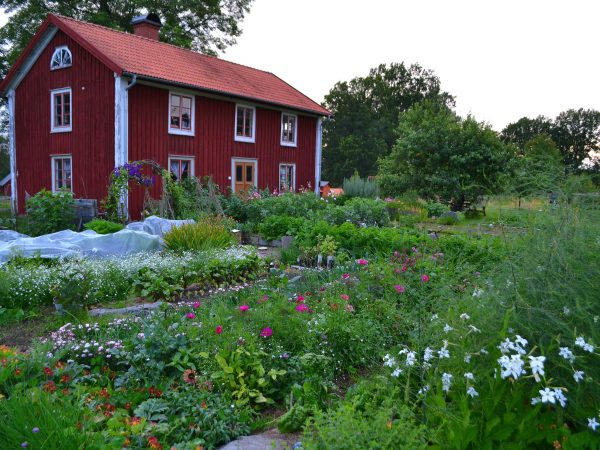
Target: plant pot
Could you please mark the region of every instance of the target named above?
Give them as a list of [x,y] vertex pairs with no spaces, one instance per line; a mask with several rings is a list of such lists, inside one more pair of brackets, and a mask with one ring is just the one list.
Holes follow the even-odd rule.
[[329,255],[328,257],[327,255],[327,268],[329,269],[333,268],[334,261],[334,257],[333,255]]
[[317,257],[317,267],[321,267],[323,262],[323,255],[319,254]]
[[293,236],[282,236],[281,241],[281,245],[282,249],[288,249],[291,245],[293,241]]
[[54,304],[56,313],[59,315],[65,315],[65,310],[62,304],[58,303],[55,302]]

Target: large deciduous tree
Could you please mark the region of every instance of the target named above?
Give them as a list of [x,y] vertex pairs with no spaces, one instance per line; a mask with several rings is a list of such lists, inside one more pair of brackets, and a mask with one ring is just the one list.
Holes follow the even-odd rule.
[[475,201],[481,195],[496,193],[500,190],[515,151],[514,147],[501,141],[497,134],[488,125],[476,121],[473,117],[461,118],[445,105],[430,99],[415,105],[401,115],[397,131],[398,138],[389,156],[382,161],[380,174],[384,177],[396,177],[399,186],[406,190],[414,188],[423,198],[451,203],[453,210],[461,210],[466,201]]
[[252,0],[110,0],[71,0],[63,1],[41,0],[0,0],[0,5],[10,16],[9,21],[0,30],[0,75],[4,76],[35,32],[47,14],[54,13],[87,21],[125,31],[131,31],[131,19],[145,10],[159,14],[162,20],[161,40],[170,43],[204,53],[215,55],[234,43],[236,38],[242,33],[239,24],[249,10]]
[[431,71],[423,68],[417,64],[407,66],[403,63],[393,63],[388,66],[383,64],[371,70],[367,76],[337,83],[325,97],[324,105],[333,113],[333,118],[324,123],[323,178],[339,184],[344,178],[349,177],[357,170],[361,176],[375,175],[377,171],[377,162],[378,158],[388,155],[396,138],[395,133],[399,114],[423,99],[436,99],[441,103],[449,105],[453,103],[453,98],[447,93],[441,90],[439,78]]

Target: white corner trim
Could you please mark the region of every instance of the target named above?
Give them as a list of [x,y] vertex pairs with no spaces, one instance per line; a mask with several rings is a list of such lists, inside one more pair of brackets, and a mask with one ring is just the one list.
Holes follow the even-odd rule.
[[[195,119],[196,115],[195,100],[195,95],[188,92],[171,90],[167,92],[169,96],[168,104],[167,125],[168,133],[170,134],[188,136],[195,136]],[[191,97],[192,102],[191,107],[191,130],[184,130],[175,128],[171,128],[171,99],[173,94],[183,96]]]
[[233,157],[231,160],[231,189],[235,194],[235,162],[251,162],[255,164],[255,169],[253,183],[255,188],[257,188],[259,170],[258,159],[248,158],[243,158]]
[[51,155],[51,190],[53,193],[60,192],[56,188],[56,175],[55,164],[57,159],[70,159],[71,177],[71,186],[70,191],[73,192],[73,169],[72,154],[63,154],[61,155]]
[[[281,113],[280,126],[280,145],[288,147],[296,147],[298,138],[298,115],[284,111]],[[294,140],[293,142],[285,141],[283,139],[283,115],[295,117]]]
[[15,75],[7,87],[7,91],[16,89],[34,65],[56,34],[58,30],[56,26],[51,25],[41,39],[36,47],[31,52],[28,58],[24,62],[20,70]]
[[11,210],[13,215],[16,215],[18,211],[17,206],[18,197],[17,194],[17,178],[16,155],[15,128],[15,89],[10,89],[7,94],[8,100],[9,130],[8,128],[9,153],[10,161],[11,187]]
[[[73,124],[73,97],[72,90],[69,86],[64,88],[50,90],[50,108],[51,128],[50,132],[53,133],[71,132]],[[62,93],[69,93],[70,100],[69,107],[70,105],[69,116],[69,126],[55,126],[55,94],[60,94]]]
[[[115,167],[122,166],[128,162],[128,93],[127,88],[128,84],[127,80],[115,74],[115,97],[114,102],[115,106],[114,119],[114,133],[115,141],[114,145],[115,157]],[[121,200],[127,212],[128,210],[128,192]]]
[[316,135],[315,160],[315,185],[314,187],[316,195],[318,196],[320,192],[321,171],[322,149],[322,118],[317,118]]
[[[234,136],[234,140],[238,142],[255,143],[256,131],[256,108],[247,104],[236,103],[235,106]],[[240,107],[253,110],[252,117],[252,137],[238,136],[237,134],[238,112],[238,108]]]
[[281,167],[284,166],[291,166],[293,167],[292,178],[292,192],[296,192],[296,163],[280,163],[279,166],[278,182],[278,186],[277,188],[279,191],[281,184]]

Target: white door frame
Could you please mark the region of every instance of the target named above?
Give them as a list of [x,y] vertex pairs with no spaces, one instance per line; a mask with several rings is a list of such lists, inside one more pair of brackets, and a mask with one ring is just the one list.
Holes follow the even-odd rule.
[[235,192],[235,163],[237,162],[254,163],[255,167],[255,171],[253,181],[254,187],[257,188],[258,183],[258,159],[252,158],[241,158],[233,157],[231,161],[231,188],[232,192]]

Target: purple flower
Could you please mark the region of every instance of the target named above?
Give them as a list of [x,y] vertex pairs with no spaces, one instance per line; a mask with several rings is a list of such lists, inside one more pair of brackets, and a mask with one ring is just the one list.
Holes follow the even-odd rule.
[[32,430],[33,433],[37,433],[41,430],[37,427],[34,427]]
[[21,445],[22,448],[26,448],[28,447],[28,443],[26,442],[22,442]]

